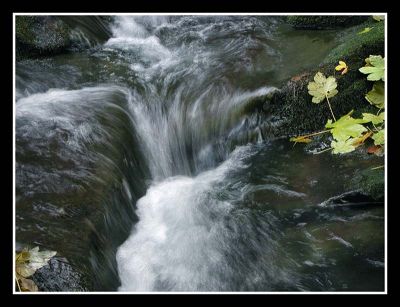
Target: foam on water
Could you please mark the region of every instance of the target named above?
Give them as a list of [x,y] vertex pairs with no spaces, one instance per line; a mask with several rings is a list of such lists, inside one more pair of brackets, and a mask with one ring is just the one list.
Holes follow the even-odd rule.
[[244,167],[241,160],[249,154],[249,147],[241,147],[234,152],[229,159],[216,169],[205,172],[194,178],[179,176],[169,178],[161,182],[153,184],[148,190],[146,195],[137,202],[137,212],[139,219],[131,236],[118,250],[117,257],[122,284],[119,291],[148,291],[162,289],[187,291],[188,290],[219,288],[224,285],[224,281],[213,275],[213,271],[219,266],[225,267],[223,248],[224,231],[222,231],[224,218],[228,215],[233,206],[227,201],[218,199],[218,186],[233,168]]

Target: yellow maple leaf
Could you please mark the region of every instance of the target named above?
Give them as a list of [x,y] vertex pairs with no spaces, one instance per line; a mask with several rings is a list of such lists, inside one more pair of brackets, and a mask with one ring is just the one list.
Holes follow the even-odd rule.
[[337,71],[341,71],[342,70],[341,74],[343,75],[343,74],[347,73],[348,69],[348,68],[347,64],[343,61],[339,61],[339,65],[335,67],[336,72]]

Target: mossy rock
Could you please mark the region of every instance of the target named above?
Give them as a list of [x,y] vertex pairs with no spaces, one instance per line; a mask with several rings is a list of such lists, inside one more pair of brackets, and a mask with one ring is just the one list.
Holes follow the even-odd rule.
[[384,201],[385,188],[384,169],[367,169],[357,173],[352,180],[349,187],[351,189],[357,189],[374,199],[380,201]]
[[[356,64],[360,67],[364,65],[364,59],[373,54],[379,54],[384,55],[384,47],[385,37],[384,22],[377,22],[372,19],[357,26],[352,27],[344,31],[339,38],[340,44],[329,53],[323,62],[323,64],[331,64],[335,63],[340,59],[352,64]],[[368,32],[361,34],[359,33],[366,28],[370,28],[372,29]]]
[[[353,116],[359,116],[363,112],[375,112],[378,110],[365,99],[365,94],[372,89],[373,82],[367,81],[366,76],[359,72],[359,68],[365,65],[365,59],[370,55],[384,55],[384,23],[371,20],[343,31],[338,46],[330,52],[318,68],[303,73],[293,77],[269,100],[265,102],[264,108],[268,114],[280,119],[280,123],[267,132],[273,136],[283,136],[287,137],[305,133],[313,132],[323,129],[325,124],[332,116],[326,101],[316,104],[311,102],[312,98],[308,93],[307,85],[318,71],[322,72],[325,76],[335,75],[338,85],[338,94],[330,99],[330,101],[336,119],[355,109]],[[339,60],[344,60],[350,68],[346,74],[342,75],[334,70]],[[357,34],[366,27],[373,27],[371,31],[364,34]]]
[[16,16],[16,45],[17,59],[28,57],[33,57],[58,53],[66,49],[70,43],[70,30],[69,26],[59,19],[52,16]]
[[297,29],[333,29],[337,28],[350,26],[362,23],[369,17],[367,16],[326,16],[320,15],[322,16],[288,16],[287,21],[291,26]]

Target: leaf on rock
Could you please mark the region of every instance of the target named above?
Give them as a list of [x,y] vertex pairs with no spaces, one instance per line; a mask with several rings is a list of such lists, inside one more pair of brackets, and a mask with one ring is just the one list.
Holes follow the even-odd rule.
[[36,271],[37,270],[33,268],[27,264],[23,263],[24,264],[16,264],[16,271],[17,275],[19,275],[23,277],[29,277],[33,275]]
[[22,291],[39,291],[33,280],[27,279],[34,274],[37,270],[46,265],[51,258],[56,255],[56,251],[49,251],[47,250],[43,251],[39,251],[39,247],[35,247],[30,250],[25,249],[21,252],[16,255],[15,260],[15,267],[16,277]]
[[385,16],[383,15],[374,15],[372,16],[374,20],[379,21],[383,21],[385,18]]
[[347,64],[343,61],[339,61],[339,66],[338,64],[335,68],[336,71],[342,71],[341,74],[342,75],[344,75],[346,72],[347,74],[348,68]]
[[310,82],[308,85],[308,92],[312,97],[313,95],[312,102],[315,103],[319,103],[325,99],[326,98],[330,98],[336,95],[338,92],[336,89],[337,85],[336,80],[335,78],[331,76],[327,78],[320,72],[318,72],[314,77],[314,82]]
[[23,277],[20,277],[18,280],[22,291],[29,292],[35,292],[39,291],[37,286],[33,280],[27,279]]
[[383,123],[383,122],[385,119],[385,112],[381,112],[379,115],[375,115],[370,113],[362,113],[364,121],[365,119],[366,121],[367,122],[372,122],[372,124],[377,125]]
[[377,145],[384,145],[385,141],[385,138],[384,129],[382,129],[378,132],[373,134],[375,135],[372,136],[373,141],[374,139],[374,144]]
[[362,30],[363,31],[358,32],[358,34],[362,34],[367,33],[373,29],[373,27],[367,27]]
[[332,120],[328,120],[327,124],[325,126],[326,128],[331,129],[330,131],[335,139],[338,141],[345,141],[351,137],[356,138],[360,137],[363,132],[368,130],[362,125],[359,123],[365,123],[366,121],[362,119],[355,119],[351,117],[352,111],[346,115],[342,116],[338,121],[332,123]]
[[368,139],[373,133],[370,131],[367,132],[363,134],[363,135],[359,137],[354,139],[353,144],[353,145],[357,147],[364,143],[366,139]]
[[385,68],[385,60],[380,55],[378,56],[370,55],[370,57],[364,60],[367,64],[367,65],[359,69],[360,72],[364,74],[368,74],[367,80],[372,81],[384,80]]
[[310,143],[312,140],[309,138],[304,136],[300,136],[298,137],[294,137],[290,138],[291,143],[292,142],[299,143]]
[[379,155],[379,154],[382,149],[382,147],[380,146],[370,146],[369,148],[368,146],[367,153],[370,154],[374,154]]
[[379,81],[374,83],[372,90],[367,93],[365,97],[369,103],[381,109],[385,108],[385,96],[384,83],[381,81]]
[[25,263],[23,262],[29,261],[29,253],[27,249],[24,249],[24,250],[17,254],[15,260],[16,260],[16,264]]
[[29,260],[29,266],[35,269],[36,270],[46,265],[50,259],[51,258],[56,255],[56,251],[43,251],[39,252],[39,247],[35,247],[29,251],[30,255]]
[[350,152],[355,150],[356,147],[353,145],[354,139],[352,138],[347,139],[349,140],[343,141],[344,140],[337,141],[333,140],[331,143],[331,147],[333,148],[333,153],[336,154],[341,154]]

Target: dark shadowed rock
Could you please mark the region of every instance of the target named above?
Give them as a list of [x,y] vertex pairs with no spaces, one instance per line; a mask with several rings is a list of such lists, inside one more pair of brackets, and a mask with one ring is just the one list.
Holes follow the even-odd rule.
[[295,28],[298,29],[331,29],[349,26],[358,24],[364,22],[369,16],[287,16],[287,22]]
[[41,268],[36,271],[32,278],[38,287],[40,291],[50,291],[54,292],[63,291],[67,292],[86,291],[85,287],[83,286],[82,277],[68,262],[65,258],[54,257],[49,261],[48,265]]
[[52,16],[16,16],[16,46],[17,58],[54,54],[62,51],[70,45],[70,30],[69,26],[59,19]]

